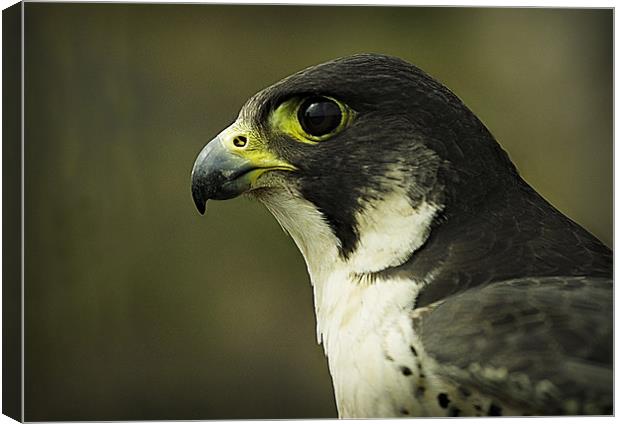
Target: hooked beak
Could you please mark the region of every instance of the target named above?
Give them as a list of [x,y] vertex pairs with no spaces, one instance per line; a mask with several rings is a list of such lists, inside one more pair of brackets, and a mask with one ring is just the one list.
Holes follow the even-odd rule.
[[249,161],[229,151],[223,146],[218,136],[204,147],[196,159],[192,172],[192,196],[198,211],[203,215],[206,209],[206,203],[208,199],[225,200],[238,196],[250,188],[250,182],[247,174],[254,168]]
[[227,129],[205,146],[199,154],[194,164],[192,172],[192,194],[195,205],[201,214],[205,213],[207,201],[211,199],[224,200],[236,197],[252,189],[260,175],[270,170],[295,170],[293,166],[277,158],[261,149],[237,149],[231,143],[231,131]]

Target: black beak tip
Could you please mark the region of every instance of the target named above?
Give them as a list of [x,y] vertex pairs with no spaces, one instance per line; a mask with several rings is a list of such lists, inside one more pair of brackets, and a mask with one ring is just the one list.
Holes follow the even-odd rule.
[[192,195],[194,202],[195,205],[198,211],[203,216],[206,210],[206,205],[207,201],[198,187],[194,185],[192,189]]
[[206,210],[206,202],[201,203],[197,202],[195,202],[196,206],[198,210],[201,215],[204,215]]

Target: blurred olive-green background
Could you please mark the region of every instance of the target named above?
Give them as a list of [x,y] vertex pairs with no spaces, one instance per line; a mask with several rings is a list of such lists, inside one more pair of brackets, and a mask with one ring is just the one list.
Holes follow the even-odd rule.
[[610,246],[612,239],[612,10],[328,7],[285,6],[64,4],[25,3],[26,316],[25,397],[26,420],[278,418],[332,417],[336,415],[331,383],[323,353],[315,338],[312,292],[302,258],[292,243],[262,206],[245,199],[210,203],[205,218],[196,213],[190,194],[190,172],[196,155],[207,141],[235,119],[239,108],[250,95],[296,70],[357,51],[393,54],[415,63],[452,89],[480,117],[514,160],[524,177],[552,203]]

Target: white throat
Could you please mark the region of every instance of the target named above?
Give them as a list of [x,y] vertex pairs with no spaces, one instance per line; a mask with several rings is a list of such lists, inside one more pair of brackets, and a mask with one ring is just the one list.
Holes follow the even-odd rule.
[[402,264],[425,242],[438,207],[427,202],[413,208],[405,196],[395,193],[364,207],[355,216],[359,237],[356,248],[346,261],[339,256],[340,243],[323,216],[314,205],[294,193],[281,191],[260,199],[293,239],[304,256],[313,286],[316,317],[318,342],[323,344],[328,360],[340,416],[391,416],[393,411],[380,408],[410,403],[414,397],[398,378],[384,358],[411,358],[409,347],[415,338],[410,322],[409,314],[413,308],[415,299],[423,283],[405,279],[364,279],[364,275]]
[[416,207],[412,207],[406,195],[399,190],[362,208],[355,216],[359,237],[357,247],[346,261],[339,256],[340,242],[331,229],[324,217],[313,204],[294,192],[279,190],[260,198],[282,227],[292,237],[305,259],[314,290],[315,305],[319,342],[323,339],[336,310],[343,309],[342,304],[360,301],[352,293],[372,291],[368,282],[364,283],[362,276],[404,263],[414,251],[421,247],[428,237],[432,221],[439,208],[433,204],[424,202]]
[[347,262],[348,267],[354,272],[359,274],[376,272],[391,267],[400,265],[406,261],[414,251],[418,249],[425,241],[428,236],[433,218],[437,210],[436,206],[425,202],[414,208],[405,194],[399,190],[391,193],[382,199],[367,205],[355,216],[359,233],[358,247]]

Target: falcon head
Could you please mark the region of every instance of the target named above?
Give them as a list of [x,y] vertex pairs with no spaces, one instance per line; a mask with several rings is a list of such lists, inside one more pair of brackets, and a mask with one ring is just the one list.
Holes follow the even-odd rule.
[[210,141],[199,154],[192,171],[192,194],[198,210],[204,214],[207,201],[228,199],[246,193],[263,202],[295,240],[305,255],[313,243],[310,238],[323,236],[323,243],[332,244],[341,260],[348,260],[362,245],[385,257],[360,266],[361,271],[378,271],[384,267],[398,265],[424,241],[433,226],[450,214],[476,210],[476,204],[496,186],[517,173],[507,156],[475,115],[449,90],[416,67],[398,58],[374,54],[361,54],[335,60],[308,68],[290,76],[256,94],[242,108],[235,122]]

